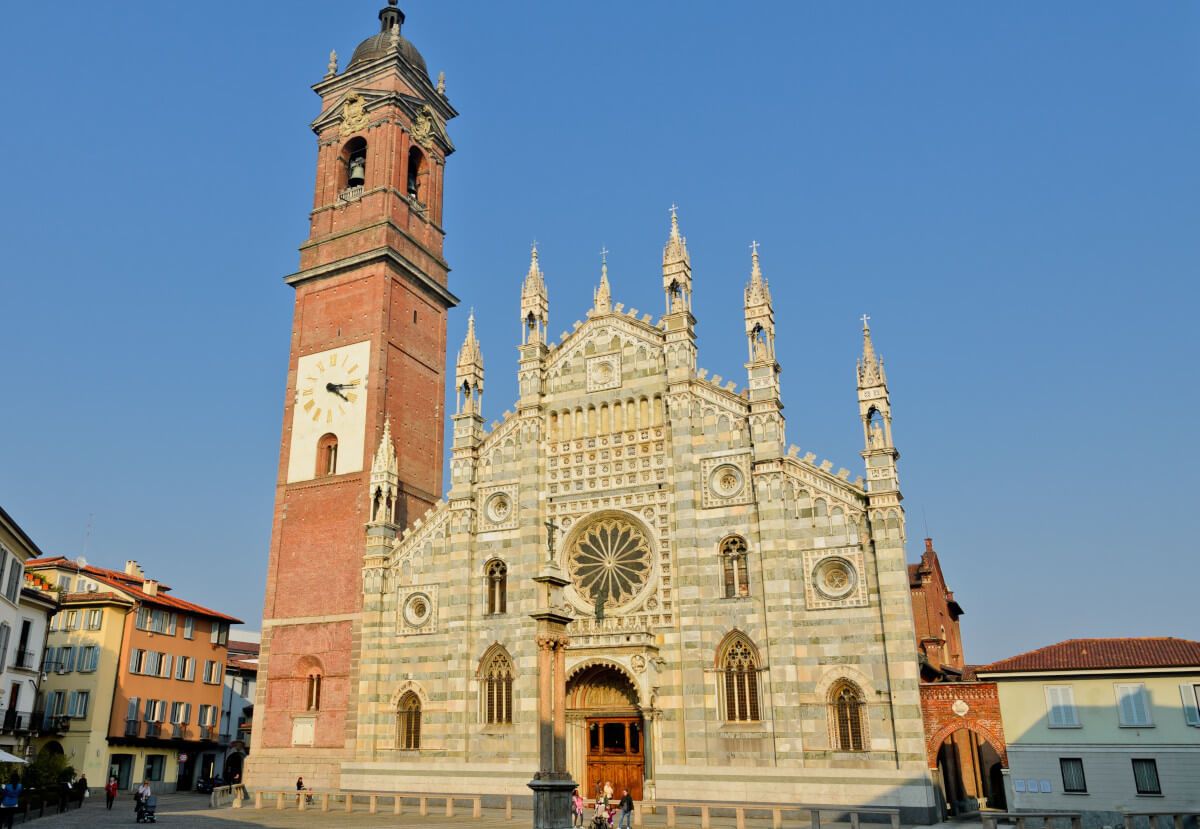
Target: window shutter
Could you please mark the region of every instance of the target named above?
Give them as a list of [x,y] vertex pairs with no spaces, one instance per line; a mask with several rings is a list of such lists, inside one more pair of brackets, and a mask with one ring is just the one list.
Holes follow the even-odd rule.
[[98,669],[99,647],[93,647],[90,663],[90,670],[95,671]]
[[130,673],[134,674],[138,673],[138,660],[139,650],[136,649],[131,650],[129,665],[128,669]]
[[140,706],[140,699],[137,697],[131,697],[129,700],[127,712],[127,720],[137,720]]
[[1137,715],[1133,701],[1134,691],[1135,686],[1117,684],[1116,687],[1116,693],[1118,704],[1120,726],[1129,726],[1137,724]]
[[76,713],[79,691],[71,691],[68,702],[67,711],[68,716],[76,717]]
[[173,658],[171,654],[164,654],[163,660],[164,664],[160,676],[167,678],[170,678],[172,669],[172,660]]
[[186,679],[188,681],[194,681],[194,672],[196,661],[194,658],[188,658],[188,661]]
[[77,716],[83,718],[87,716],[90,699],[90,692],[84,691],[80,693],[78,701],[78,711]]
[[190,722],[191,715],[192,703],[188,702],[184,703],[184,707],[183,718],[181,722],[185,725]]
[[1140,685],[1135,688],[1134,692],[1131,696],[1132,703],[1135,710],[1136,722],[1140,725],[1150,726],[1152,724],[1150,715],[1150,711],[1147,694],[1144,686]]
[[1183,701],[1183,719],[1189,725],[1200,725],[1200,693],[1197,693],[1197,686],[1189,682],[1180,682],[1179,687],[1179,695]]

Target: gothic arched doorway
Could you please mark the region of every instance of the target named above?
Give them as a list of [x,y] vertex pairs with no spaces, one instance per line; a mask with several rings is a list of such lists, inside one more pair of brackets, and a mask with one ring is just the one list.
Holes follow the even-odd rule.
[[1002,757],[985,738],[970,728],[964,727],[952,732],[944,740],[937,752],[937,768],[940,774],[948,816],[956,816],[976,812],[982,807],[1002,810],[1006,808],[1004,791],[1000,776]]
[[638,693],[630,679],[616,667],[608,664],[595,664],[579,670],[568,680],[566,694],[568,729],[567,751],[569,772],[580,785],[581,793],[590,799],[605,782],[612,782],[615,797],[619,798],[625,787],[636,801],[642,799],[646,751],[644,722],[638,702]]

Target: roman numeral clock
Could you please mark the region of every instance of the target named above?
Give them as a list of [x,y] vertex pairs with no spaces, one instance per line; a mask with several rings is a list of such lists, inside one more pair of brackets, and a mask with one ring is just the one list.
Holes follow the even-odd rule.
[[299,357],[297,365],[296,388],[292,414],[291,448],[287,479],[289,483],[325,476],[362,472],[364,453],[367,388],[371,350],[369,340],[357,343]]

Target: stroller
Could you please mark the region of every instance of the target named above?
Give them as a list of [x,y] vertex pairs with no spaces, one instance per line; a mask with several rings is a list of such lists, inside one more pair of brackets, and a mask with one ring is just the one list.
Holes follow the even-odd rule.
[[136,822],[141,823],[156,823],[155,813],[157,804],[157,797],[152,793],[144,798],[138,798],[135,805]]

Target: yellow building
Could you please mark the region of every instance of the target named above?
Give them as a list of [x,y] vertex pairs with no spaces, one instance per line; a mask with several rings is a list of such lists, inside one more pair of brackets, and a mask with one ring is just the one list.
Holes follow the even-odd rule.
[[113,591],[88,592],[64,593],[60,613],[52,620],[43,667],[46,678],[42,685],[43,721],[38,748],[59,746],[77,772],[86,774],[92,786],[101,786],[107,778],[109,758],[106,743],[114,694],[116,666],[120,664],[125,617],[136,606],[134,601]]
[[978,668],[979,679],[996,682],[1010,765],[1005,771],[1008,803],[1016,811],[1078,811],[1092,813],[1098,822],[1120,825],[1119,811],[1200,811],[1200,642],[1171,638],[1138,638],[1130,639],[1074,639]]

